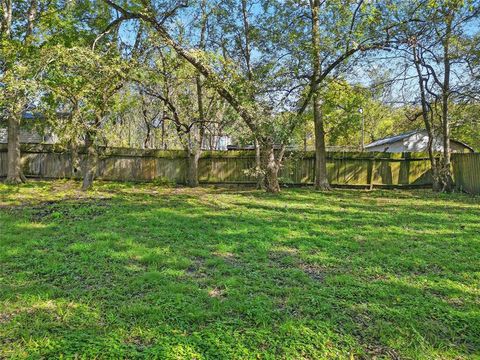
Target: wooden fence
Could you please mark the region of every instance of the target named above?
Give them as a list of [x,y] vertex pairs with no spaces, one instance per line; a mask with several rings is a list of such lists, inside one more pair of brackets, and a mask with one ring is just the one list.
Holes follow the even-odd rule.
[[[328,174],[331,184],[353,186],[425,186],[431,184],[428,160],[424,154],[405,153],[401,154],[377,153],[351,153],[336,152],[328,154]],[[185,152],[118,148],[101,148],[96,179],[124,181],[151,181],[156,180],[169,181],[181,184],[185,182],[187,163]],[[199,163],[199,182],[204,183],[250,184],[255,182],[254,176],[248,174],[248,170],[254,168],[255,160],[254,151],[208,151],[203,154]],[[81,170],[72,168],[72,155],[64,149],[53,145],[22,145],[22,159],[25,176],[44,178],[81,178]],[[314,179],[314,152],[292,152],[287,154],[283,167],[280,172],[281,183],[291,185],[312,184]],[[0,176],[6,176],[7,145],[0,145]],[[79,160],[83,162],[84,152],[79,151]]]
[[480,153],[467,153],[463,154],[452,154],[452,160],[454,179],[457,188],[463,191],[473,194],[480,194]]

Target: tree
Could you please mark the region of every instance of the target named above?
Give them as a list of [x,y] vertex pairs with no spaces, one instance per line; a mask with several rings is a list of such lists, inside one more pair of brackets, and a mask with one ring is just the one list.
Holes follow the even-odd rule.
[[21,171],[21,159],[19,135],[22,117],[25,111],[31,111],[36,109],[40,103],[39,96],[42,92],[39,86],[44,69],[48,64],[42,61],[48,58],[41,56],[41,52],[45,53],[48,47],[58,44],[70,46],[74,43],[89,43],[95,35],[95,26],[104,27],[104,22],[109,20],[108,8],[100,2],[94,4],[94,0],[87,0],[80,2],[57,0],[0,0],[2,10],[0,20],[0,83],[3,90],[0,94],[0,106],[2,115],[6,118],[8,125],[8,166],[7,183],[19,183],[26,180]]
[[[306,109],[312,100],[313,113],[315,128],[315,189],[326,190],[330,188],[327,177],[326,156],[325,127],[323,114],[321,93],[323,84],[328,82],[329,78],[345,73],[353,59],[364,53],[386,49],[392,45],[392,35],[398,26],[397,21],[391,17],[388,11],[392,5],[388,2],[367,2],[362,0],[353,2],[309,0],[308,9],[300,9],[295,3],[293,11],[298,12],[310,20],[309,24],[298,21],[299,28],[297,32],[301,34],[309,34],[303,41],[306,52],[304,58],[311,62],[307,65],[310,85],[300,109]],[[307,26],[310,29],[301,31]]]
[[315,188],[318,190],[330,190],[327,174],[327,163],[326,154],[325,135],[321,102],[319,87],[320,83],[318,80],[322,71],[321,50],[320,27],[320,19],[319,15],[320,7],[320,0],[310,0],[311,21],[312,55],[312,66],[311,85],[313,101],[313,113],[315,128]]
[[92,186],[96,171],[98,154],[96,146],[101,138],[102,132],[106,122],[111,119],[112,109],[116,100],[115,96],[125,83],[130,64],[120,58],[115,51],[111,53],[99,53],[87,47],[77,47],[67,48],[59,45],[47,50],[43,56],[47,58],[48,66],[45,71],[44,83],[48,91],[44,100],[50,105],[51,113],[56,114],[58,111],[67,115],[59,118],[55,115],[51,116],[53,128],[61,135],[63,139],[71,143],[83,138],[86,151],[86,155],[82,171],[83,175],[82,190],[87,190]]
[[35,31],[38,15],[38,5],[37,0],[21,1],[1,0],[2,14],[1,22],[0,45],[2,49],[0,56],[0,80],[3,90],[0,96],[0,108],[7,121],[8,127],[7,183],[16,184],[26,181],[21,168],[21,162],[20,141],[19,137],[21,121],[23,114],[32,103],[32,98],[35,93],[36,78],[38,74],[38,65],[35,61],[37,58],[35,54],[36,50],[34,42]]
[[[471,89],[476,82],[474,61],[475,53],[474,48],[478,41],[479,32],[472,27],[480,13],[480,1],[446,0],[427,4],[421,8],[421,16],[429,21],[418,21],[405,27],[400,36],[404,37],[405,46],[400,49],[406,54],[404,58],[407,64],[413,67],[417,86],[418,101],[420,109],[414,116],[422,117],[424,124],[429,136],[428,146],[433,178],[434,189],[438,191],[451,191],[453,187],[453,180],[451,166],[451,151],[450,147],[451,133],[451,110],[452,104],[466,97],[471,97]],[[438,159],[433,148],[434,141],[439,135],[442,140],[443,150],[441,155]],[[407,7],[407,12],[411,9]]]
[[195,69],[187,62],[168,49],[160,48],[155,52],[156,58],[151,52],[147,63],[151,66],[146,70],[140,71],[141,77],[137,81],[140,93],[161,102],[164,107],[160,120],[162,122],[172,122],[180,143],[187,153],[188,159],[187,185],[193,187],[198,186],[198,164],[206,138],[209,125],[216,124],[220,126],[224,125],[224,108],[222,99],[213,91],[204,85]]

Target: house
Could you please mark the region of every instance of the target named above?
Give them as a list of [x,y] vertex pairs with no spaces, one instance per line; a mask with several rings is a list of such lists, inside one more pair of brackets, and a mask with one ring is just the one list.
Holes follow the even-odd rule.
[[[49,134],[43,135],[33,129],[20,129],[20,133],[19,135],[20,139],[20,143],[25,144],[54,144],[58,141],[57,137],[53,134]],[[8,133],[7,128],[0,128],[0,144],[8,144]]]
[[[22,122],[19,135],[20,139],[20,143],[29,144],[54,144],[58,142],[58,137],[54,134],[48,131],[43,134],[36,130],[32,124],[40,119],[44,119],[40,115],[26,112],[22,116]],[[0,144],[8,144],[8,131],[6,121],[0,121]]]
[[222,135],[224,134],[219,135],[205,134],[204,139],[202,145],[202,149],[205,150],[227,150],[228,146],[232,143],[232,138],[228,135]]
[[[372,142],[364,147],[365,151],[372,152],[386,152],[391,153],[414,152],[428,152],[428,145],[429,137],[426,130],[414,130],[401,134],[385,138]],[[474,149],[466,144],[456,140],[451,139],[450,142],[451,152],[458,153],[465,153],[474,152]],[[438,152],[443,152],[443,138],[439,136],[433,140],[433,151]]]

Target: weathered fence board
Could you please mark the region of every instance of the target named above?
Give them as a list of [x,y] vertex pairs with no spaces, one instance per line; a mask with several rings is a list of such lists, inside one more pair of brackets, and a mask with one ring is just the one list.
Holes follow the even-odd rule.
[[480,153],[468,153],[464,154],[453,154],[452,157],[453,170],[454,180],[458,188],[469,193],[474,194],[480,194]]
[[[423,154],[406,153],[402,154],[376,153],[337,153],[328,153],[327,171],[330,182],[334,185],[385,186],[425,186],[431,184],[429,159]],[[169,151],[114,148],[101,148],[97,172],[97,179],[124,181],[151,181],[157,179],[179,183],[185,183],[187,167],[186,153],[182,151]],[[254,183],[255,179],[249,172],[255,165],[254,151],[204,152],[199,162],[199,182],[204,183],[234,183],[239,184]],[[24,173],[28,176],[44,178],[81,178],[81,167],[85,154],[79,150],[78,161],[80,165],[78,169],[73,168],[71,154],[64,149],[51,145],[22,145],[22,157]],[[279,175],[283,184],[312,184],[315,176],[314,166],[315,158],[313,152],[293,152],[288,154]],[[472,193],[480,193],[480,154],[453,154],[452,159],[455,180],[458,187]],[[0,145],[0,176],[6,176],[7,168],[7,149],[5,145]]]

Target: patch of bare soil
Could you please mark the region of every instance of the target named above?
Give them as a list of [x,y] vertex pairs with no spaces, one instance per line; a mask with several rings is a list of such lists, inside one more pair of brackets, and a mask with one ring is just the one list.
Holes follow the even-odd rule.
[[200,257],[195,257],[192,262],[192,263],[186,270],[186,274],[190,277],[196,279],[203,279],[207,277],[204,258]]
[[65,220],[89,219],[90,220],[95,218],[105,213],[109,206],[110,208],[109,198],[97,198],[92,201],[87,200],[73,201],[50,201],[31,207],[31,222],[41,222],[45,220],[50,220],[58,218]]
[[326,268],[323,267],[318,265],[312,264],[306,264],[302,263],[301,265],[300,263],[300,267],[304,272],[306,274],[312,279],[320,282],[324,282],[327,272]]
[[208,295],[213,298],[223,299],[226,297],[226,293],[225,289],[221,289],[216,287],[212,289],[208,292]]
[[213,255],[221,258],[228,264],[234,267],[238,267],[241,265],[239,260],[236,255],[230,252],[214,252]]
[[318,264],[306,263],[295,257],[293,261],[286,261],[286,259],[290,258],[298,253],[298,250],[293,248],[286,248],[270,252],[269,257],[270,260],[273,265],[285,269],[300,269],[307,275],[312,279],[316,281],[323,282],[328,272],[329,272],[327,268],[323,266]]
[[[379,359],[386,359],[397,360],[401,359],[401,358],[397,351],[392,348],[380,343],[380,342],[366,337],[366,333],[368,329],[372,322],[372,315],[364,308],[356,311],[352,316],[358,326],[358,330],[356,332],[356,336],[359,342],[362,346],[365,353],[361,356],[357,358],[362,360]],[[356,355],[354,359],[357,359]]]
[[130,336],[125,339],[124,338],[124,343],[130,345],[134,346],[140,351],[154,344],[154,341],[151,339],[147,339],[140,336],[138,336],[132,335],[134,336]]
[[367,353],[363,356],[359,358],[363,360],[379,359],[383,359],[400,360],[401,358],[397,351],[391,348],[381,345],[369,344],[364,346],[364,350]]

